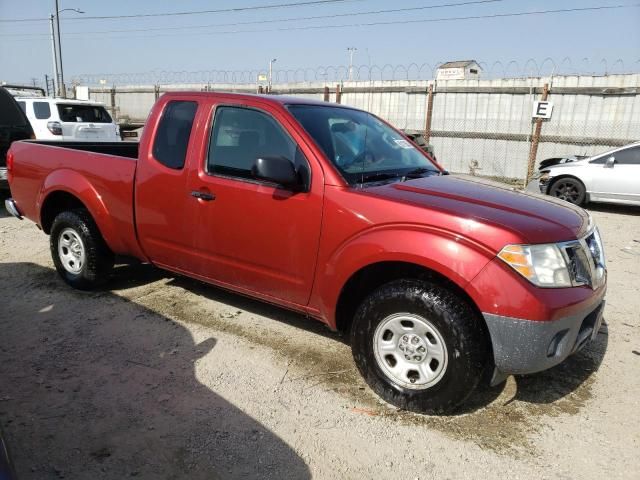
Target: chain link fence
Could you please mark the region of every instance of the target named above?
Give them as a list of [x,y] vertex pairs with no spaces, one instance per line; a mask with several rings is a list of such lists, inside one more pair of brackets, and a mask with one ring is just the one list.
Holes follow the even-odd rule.
[[[512,62],[487,67],[480,79],[458,80],[433,80],[437,67],[413,64],[401,67],[344,67],[324,67],[274,73],[271,93],[336,102],[370,111],[403,130],[424,136],[441,164],[451,172],[483,176],[517,185],[525,184],[532,168],[545,158],[593,154],[640,140],[640,73],[611,73],[596,75],[557,75],[552,72],[571,70],[571,61],[556,63],[547,59],[540,64],[529,61],[520,68]],[[259,72],[165,72],[118,76],[95,75],[77,77],[73,84],[88,86],[90,99],[104,102],[121,124],[141,125],[155,100],[165,92],[175,90],[258,92],[267,89],[256,81]],[[542,99],[546,89],[553,108],[549,119],[533,119],[533,103]],[[627,66],[620,62],[599,62],[603,70],[618,69],[626,72]],[[515,76],[528,69],[535,70],[535,76]],[[547,75],[539,75],[546,70],[552,71]],[[495,78],[496,72],[506,76]]]

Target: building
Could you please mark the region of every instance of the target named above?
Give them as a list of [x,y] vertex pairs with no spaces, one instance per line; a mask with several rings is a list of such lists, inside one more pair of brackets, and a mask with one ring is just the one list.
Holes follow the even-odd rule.
[[436,78],[438,80],[455,80],[478,79],[482,71],[482,69],[478,63],[474,60],[466,60],[462,61],[455,61],[444,63],[438,67]]

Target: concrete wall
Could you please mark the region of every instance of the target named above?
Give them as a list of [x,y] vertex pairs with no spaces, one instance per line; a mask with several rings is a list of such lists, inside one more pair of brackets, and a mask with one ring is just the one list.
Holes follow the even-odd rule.
[[[468,172],[473,168],[478,174],[503,178],[521,179],[525,178],[533,128],[531,115],[534,100],[539,99],[544,85],[551,87],[548,100],[555,103],[552,118],[543,122],[537,161],[553,156],[571,154],[593,154],[640,139],[640,74],[601,76],[573,76],[490,80],[406,81],[386,81],[344,82],[342,86],[341,103],[373,112],[401,129],[424,130],[427,111],[427,90],[431,84],[434,90],[431,138],[438,160],[453,172]],[[90,88],[90,97],[111,107],[113,98],[117,119],[143,122],[158,94],[173,90],[207,90],[255,92],[256,86],[226,84],[175,84],[177,85],[115,87],[115,96],[110,89]],[[325,82],[277,84],[273,86],[274,92],[319,100],[323,99]],[[334,101],[337,84],[330,85],[330,101]]]

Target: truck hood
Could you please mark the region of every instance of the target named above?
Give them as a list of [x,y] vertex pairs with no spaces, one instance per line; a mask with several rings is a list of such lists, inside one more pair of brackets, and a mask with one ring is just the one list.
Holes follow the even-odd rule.
[[529,243],[545,243],[572,240],[585,233],[589,220],[588,215],[584,210],[569,203],[551,197],[520,192],[507,186],[475,177],[442,175],[383,185],[366,189],[367,193],[401,202],[455,215],[460,218],[469,219],[494,225],[511,232]]

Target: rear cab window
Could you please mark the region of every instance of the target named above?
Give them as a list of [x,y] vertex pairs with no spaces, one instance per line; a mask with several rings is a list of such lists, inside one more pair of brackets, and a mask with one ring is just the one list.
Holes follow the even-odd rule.
[[156,131],[152,151],[152,155],[158,162],[167,167],[172,169],[179,170],[184,167],[190,137],[197,108],[197,102],[191,101],[169,101],[165,107]]
[[56,104],[61,122],[84,123],[112,123],[112,119],[107,111],[103,106],[97,105],[69,104],[65,103],[60,103]]

